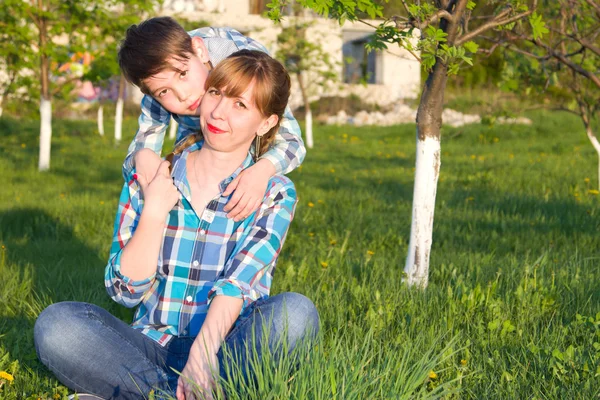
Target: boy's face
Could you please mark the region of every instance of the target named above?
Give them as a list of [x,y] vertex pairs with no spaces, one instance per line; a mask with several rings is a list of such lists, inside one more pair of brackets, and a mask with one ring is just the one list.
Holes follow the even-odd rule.
[[192,41],[195,53],[190,56],[189,60],[183,62],[173,58],[169,61],[172,66],[179,71],[169,69],[160,72],[152,76],[144,81],[152,97],[156,99],[166,110],[174,114],[198,116],[200,103],[205,92],[204,85],[209,73],[208,61],[210,61],[207,50],[201,38],[194,37]]

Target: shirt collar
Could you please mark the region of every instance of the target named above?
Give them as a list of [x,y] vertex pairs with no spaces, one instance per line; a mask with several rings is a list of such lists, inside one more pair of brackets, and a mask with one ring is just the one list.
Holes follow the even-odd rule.
[[[187,159],[191,153],[201,149],[204,143],[204,139],[197,142],[186,148],[179,154],[173,158],[172,177],[176,186],[180,188],[180,190],[186,186],[184,183],[186,179],[186,167]],[[245,169],[254,164],[252,155],[248,152],[246,158],[230,176],[222,180],[219,185],[221,193],[225,191],[226,187]],[[187,192],[190,189],[186,189]]]

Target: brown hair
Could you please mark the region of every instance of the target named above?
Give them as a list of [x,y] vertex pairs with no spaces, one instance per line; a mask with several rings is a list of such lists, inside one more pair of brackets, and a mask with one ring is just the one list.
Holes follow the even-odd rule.
[[[209,75],[205,83],[206,90],[212,87],[222,91],[225,96],[230,97],[240,96],[246,90],[250,84],[254,82],[254,103],[265,119],[274,114],[278,116],[278,121],[261,139],[259,153],[254,155],[257,158],[266,152],[274,140],[289,99],[291,83],[289,74],[281,63],[262,51],[254,50],[241,50],[232,54],[216,66]],[[202,131],[195,135],[191,135],[178,145],[174,152],[166,158],[171,161],[172,155],[181,153],[184,149],[203,138]]]
[[149,90],[145,84],[144,80],[164,70],[174,70],[182,73],[169,62],[173,58],[182,62],[187,62],[194,53],[191,38],[184,28],[171,17],[156,17],[144,21],[138,25],[132,25],[127,29],[125,38],[121,43],[118,53],[118,59],[119,65],[126,79],[141,90],[144,94],[149,94]]

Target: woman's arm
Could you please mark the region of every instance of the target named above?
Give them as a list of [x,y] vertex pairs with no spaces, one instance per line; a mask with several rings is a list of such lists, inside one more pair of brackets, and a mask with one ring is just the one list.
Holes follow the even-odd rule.
[[138,177],[139,181],[131,179],[125,184],[121,195],[115,223],[115,231],[108,264],[105,273],[105,285],[109,294],[115,301],[128,307],[133,307],[139,304],[143,295],[151,286],[155,275],[163,239],[164,228],[167,215],[179,198],[179,194],[172,181],[168,172],[169,163],[165,161],[161,163],[155,177],[148,183],[144,177]]

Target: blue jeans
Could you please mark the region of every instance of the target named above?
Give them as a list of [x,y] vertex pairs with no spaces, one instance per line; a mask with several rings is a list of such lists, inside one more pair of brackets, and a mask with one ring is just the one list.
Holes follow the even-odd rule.
[[[34,328],[35,347],[39,358],[56,376],[66,386],[78,392],[94,394],[105,399],[138,399],[155,389],[156,393],[165,392],[174,396],[179,375],[171,369],[181,371],[186,363],[194,337],[175,337],[164,347],[96,305],[77,302],[64,302],[51,305],[40,314]],[[221,378],[226,379],[226,369],[241,369],[245,376],[252,377],[246,360],[251,359],[253,353],[260,357],[268,350],[276,359],[289,353],[304,340],[313,339],[319,330],[319,318],[315,307],[309,299],[297,293],[284,293],[253,303],[249,312],[240,317],[225,339],[225,347],[232,351],[223,353],[223,345],[218,355]]]

